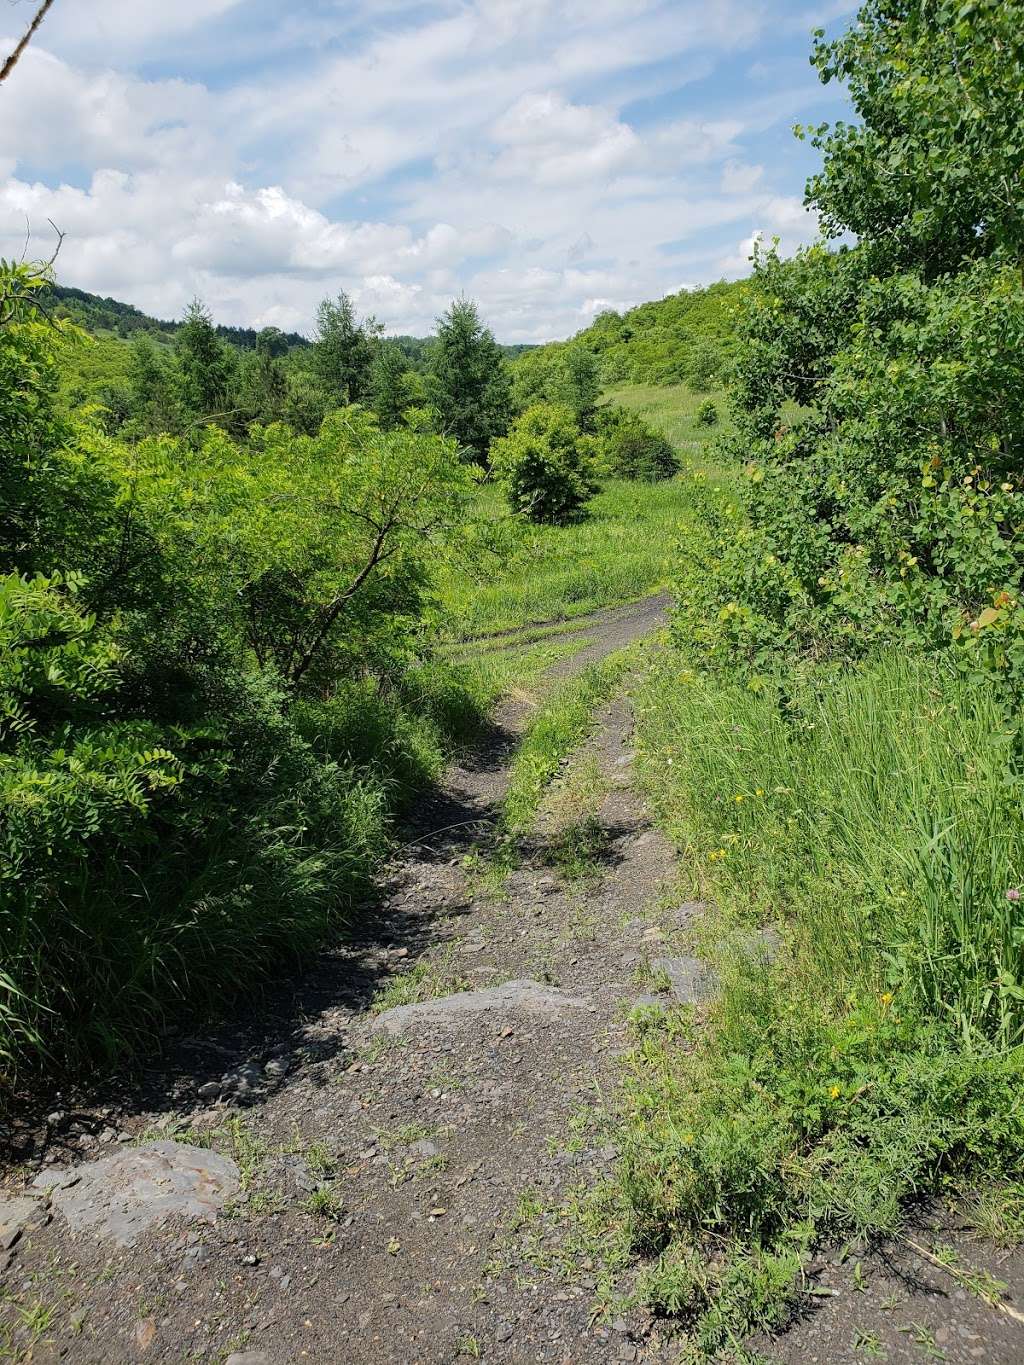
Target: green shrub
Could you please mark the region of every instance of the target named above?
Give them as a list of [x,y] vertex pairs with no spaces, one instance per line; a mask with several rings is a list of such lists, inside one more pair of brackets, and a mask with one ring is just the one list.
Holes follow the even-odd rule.
[[595,474],[595,442],[581,432],[569,408],[563,406],[539,404],[528,409],[516,420],[508,436],[495,441],[491,446],[492,467],[503,486],[511,509],[538,523],[565,524],[579,519],[585,506],[599,486]]
[[84,417],[65,419],[56,403],[65,334],[35,318],[30,297],[46,275],[28,266],[0,266],[0,493],[0,692],[0,1069],[9,1083],[34,1066],[111,1060],[148,1041],[168,1013],[214,1008],[304,959],[367,894],[396,804],[436,773],[480,701],[467,685],[415,654],[430,550],[457,519],[475,476],[450,442],[409,429],[384,434],[372,416],[354,408],[332,414],[312,437],[278,426],[254,429],[244,447],[216,426],[124,444]]
[[672,477],[679,470],[679,461],[670,442],[638,414],[615,404],[598,410],[598,429],[602,462],[611,474],[616,477],[654,482]]
[[695,414],[696,420],[700,425],[707,426],[712,426],[717,425],[719,418],[718,410],[716,405],[712,399],[705,399],[698,407]]
[[722,373],[722,361],[721,354],[715,346],[705,341],[694,346],[689,356],[686,373],[686,379],[693,389],[699,392],[714,387]]

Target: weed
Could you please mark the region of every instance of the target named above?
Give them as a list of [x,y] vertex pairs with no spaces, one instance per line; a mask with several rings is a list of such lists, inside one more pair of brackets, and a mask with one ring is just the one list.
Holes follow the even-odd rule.
[[303,1205],[305,1211],[317,1217],[333,1222],[338,1222],[344,1216],[344,1204],[341,1195],[329,1186],[322,1186],[309,1194]]
[[967,1211],[970,1221],[978,1232],[987,1239],[1002,1247],[1018,1246],[1024,1239],[1024,1188],[1018,1183],[987,1183],[978,1191],[970,1202]]
[[855,1336],[852,1343],[852,1349],[873,1357],[884,1357],[885,1351],[880,1340],[876,1334],[869,1332],[858,1332]]
[[378,1013],[399,1006],[417,1003],[454,993],[468,988],[468,979],[457,974],[453,967],[453,953],[449,952],[436,961],[422,959],[407,971],[392,976],[375,994],[371,1003],[372,1013]]

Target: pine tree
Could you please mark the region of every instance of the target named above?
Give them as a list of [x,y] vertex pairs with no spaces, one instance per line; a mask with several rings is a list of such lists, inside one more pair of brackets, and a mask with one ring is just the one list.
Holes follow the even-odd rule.
[[374,355],[373,338],[379,334],[380,327],[372,318],[360,323],[349,296],[342,290],[336,300],[324,299],[318,307],[314,342],[311,359],[315,374],[335,405],[360,401],[367,395]]
[[205,421],[217,420],[223,424],[229,424],[233,410],[233,393],[236,370],[235,354],[217,335],[209,312],[197,297],[188,307],[182,327],[178,331],[175,344],[177,394],[186,415]]
[[382,427],[387,430],[393,429],[401,423],[404,410],[409,406],[409,397],[405,359],[399,347],[394,342],[382,341],[377,348],[371,371],[370,382],[371,403],[379,418]]
[[507,431],[511,413],[511,388],[508,367],[492,333],[482,324],[475,303],[460,297],[438,321],[437,338],[431,353],[430,396],[438,415],[439,428],[482,459],[486,459],[491,440]]

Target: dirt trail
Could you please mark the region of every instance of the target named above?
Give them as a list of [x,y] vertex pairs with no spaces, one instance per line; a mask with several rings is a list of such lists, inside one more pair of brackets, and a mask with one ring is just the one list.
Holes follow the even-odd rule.
[[[593,749],[607,791],[600,803],[600,868],[578,885],[555,875],[536,847],[491,895],[465,859],[500,808],[514,747],[533,706],[521,697],[503,705],[479,748],[421,805],[382,904],[360,924],[360,935],[329,954],[294,988],[260,1007],[260,1020],[181,1043],[174,1056],[101,1109],[53,1114],[47,1148],[29,1162],[29,1175],[119,1151],[142,1134],[218,1133],[213,1145],[235,1157],[249,1188],[213,1225],[168,1221],[122,1249],[90,1233],[71,1235],[62,1214],[21,1234],[4,1275],[8,1293],[48,1314],[32,1357],[87,1361],[225,1359],[233,1352],[259,1352],[252,1361],[447,1362],[481,1355],[499,1361],[635,1359],[639,1349],[624,1324],[592,1323],[593,1278],[567,1284],[536,1266],[555,1231],[540,1210],[606,1171],[615,1154],[572,1137],[571,1118],[615,1082],[616,1057],[625,1043],[625,1012],[642,991],[634,971],[662,935],[644,917],[671,883],[674,857],[628,787],[630,713],[621,702],[606,710]],[[472,991],[529,978],[540,990],[487,1010],[431,1016],[393,1034],[368,1009],[374,994],[411,971],[432,989]],[[590,622],[586,648],[551,671],[563,678],[664,623],[664,602],[659,600],[615,609]],[[31,1333],[11,1303],[7,1317],[23,1346]]]
[[[69,1095],[50,1117],[42,1143],[23,1139],[23,1163],[0,1193],[0,1358],[85,1362],[195,1361],[280,1365],[303,1361],[360,1365],[445,1365],[477,1358],[508,1364],[679,1361],[668,1327],[645,1314],[595,1315],[598,1269],[579,1259],[559,1274],[565,1229],[551,1211],[610,1172],[616,1155],[587,1117],[619,1083],[629,1010],[648,991],[652,966],[670,957],[687,980],[686,929],[701,907],[678,894],[674,854],[630,784],[632,712],[623,698],[603,707],[593,736],[563,776],[501,885],[486,876],[476,849],[500,810],[512,756],[536,700],[523,694],[503,704],[476,750],[418,808],[380,904],[304,976],[216,1033],[184,1038],[151,1071],[76,1107]],[[906,1248],[863,1260],[824,1257],[814,1271],[819,1297],[784,1338],[757,1343],[768,1360],[859,1365],[872,1359],[1010,1362],[1024,1360],[1022,1325],[990,1308]],[[662,625],[666,603],[656,598],[591,618],[585,648],[550,672],[552,684]],[[105,1191],[114,1198],[141,1160],[146,1199],[109,1223],[72,1232],[67,1219],[95,1215]],[[193,1215],[140,1230],[140,1211],[182,1188]],[[967,1247],[970,1259],[1024,1287],[1024,1264]],[[562,837],[585,815],[583,851]],[[388,988],[398,1011],[381,1014],[370,1007]],[[408,1014],[403,1001],[438,992],[433,1002]],[[223,1202],[230,1199],[212,1224],[194,1216]],[[181,1145],[206,1135],[214,1154]],[[154,1138],[175,1139],[158,1147],[133,1145]]]

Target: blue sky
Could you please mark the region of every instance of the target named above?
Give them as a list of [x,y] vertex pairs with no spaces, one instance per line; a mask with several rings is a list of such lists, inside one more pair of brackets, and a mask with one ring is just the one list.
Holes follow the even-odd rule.
[[[62,281],[124,299],[161,316],[177,316],[193,294],[204,297],[220,321],[308,330],[319,298],[343,289],[394,332],[429,333],[436,315],[460,292],[475,298],[500,340],[538,341],[571,335],[605,307],[623,308],[679,289],[747,273],[753,237],[778,235],[789,252],[816,235],[801,198],[815,153],[791,136],[791,125],[849,115],[841,90],[820,85],[808,60],[812,27],[842,28],[854,14],[852,4],[747,0],[131,0],[59,0],[0,95],[0,255],[20,254],[27,224],[42,251],[52,218],[67,235],[59,263]],[[6,50],[32,13],[27,0],[0,13],[0,45]]]

